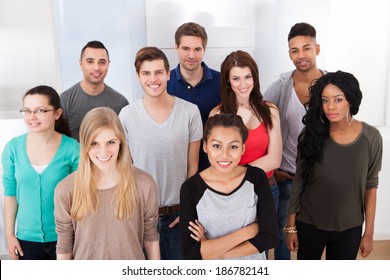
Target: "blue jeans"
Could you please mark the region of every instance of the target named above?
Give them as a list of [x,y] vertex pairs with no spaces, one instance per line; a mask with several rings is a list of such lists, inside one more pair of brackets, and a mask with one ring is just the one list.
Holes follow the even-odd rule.
[[[278,184],[276,183],[270,186],[275,206],[275,209],[278,209],[279,195],[279,191]],[[268,260],[268,250],[265,251],[266,255],[266,256]]]
[[23,250],[24,255],[23,256],[19,255],[19,259],[22,260],[56,260],[56,241],[52,242],[47,242],[43,243],[39,242],[34,242],[19,240],[21,246]]
[[279,188],[279,201],[277,209],[277,213],[279,228],[279,241],[277,246],[274,251],[275,260],[290,260],[291,258],[290,252],[287,247],[285,240],[285,235],[283,231],[283,227],[287,224],[288,210],[288,204],[290,196],[292,185],[292,180],[285,180],[277,183]]
[[160,244],[161,260],[182,260],[184,259],[183,255],[181,251],[180,241],[180,237],[179,224],[178,224],[173,228],[169,228],[169,224],[171,224],[179,215],[180,217],[180,212],[175,212],[177,213],[166,215],[160,216],[159,219],[158,228],[160,236]]
[[274,201],[276,211],[278,209],[279,199],[279,188],[277,183],[274,184],[269,187],[271,187],[271,191]]

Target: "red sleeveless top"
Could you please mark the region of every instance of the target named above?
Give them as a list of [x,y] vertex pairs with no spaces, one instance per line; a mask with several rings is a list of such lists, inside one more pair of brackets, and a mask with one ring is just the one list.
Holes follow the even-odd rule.
[[[248,164],[253,161],[267,154],[267,151],[269,143],[269,138],[267,130],[264,125],[263,121],[258,127],[252,130],[248,129],[248,138],[245,144],[245,151],[240,160],[239,165],[243,165]],[[268,178],[272,177],[273,171],[266,172]]]

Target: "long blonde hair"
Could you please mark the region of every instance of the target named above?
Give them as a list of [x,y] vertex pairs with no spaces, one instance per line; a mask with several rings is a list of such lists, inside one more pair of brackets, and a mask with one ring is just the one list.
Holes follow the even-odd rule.
[[120,146],[117,161],[117,166],[119,177],[115,192],[114,200],[116,204],[115,213],[116,218],[120,220],[125,220],[129,218],[134,211],[136,201],[135,197],[136,193],[136,187],[132,162],[130,152],[126,140],[125,132],[117,115],[112,109],[105,107],[98,107],[88,112],[82,120],[80,128],[80,155],[79,166],[75,178],[73,200],[71,211],[72,218],[75,220],[80,220],[97,211],[100,201],[99,193],[94,180],[94,171],[93,164],[88,154],[93,139],[100,129],[105,128],[113,129],[120,142]]

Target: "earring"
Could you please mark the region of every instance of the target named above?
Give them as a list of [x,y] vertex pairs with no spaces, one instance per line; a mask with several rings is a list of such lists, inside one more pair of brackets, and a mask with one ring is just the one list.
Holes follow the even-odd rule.
[[351,113],[351,119],[348,123],[348,118],[350,110],[348,107],[348,111],[346,117],[347,125],[350,126],[351,125],[353,121],[353,117]]
[[323,121],[321,114],[320,116],[320,120],[324,125],[328,124],[324,122],[324,119]]

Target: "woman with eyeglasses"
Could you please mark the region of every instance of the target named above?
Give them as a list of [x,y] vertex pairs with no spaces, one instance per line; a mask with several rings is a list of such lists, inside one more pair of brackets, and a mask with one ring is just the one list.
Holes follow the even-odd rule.
[[28,129],[28,133],[15,137],[7,143],[2,154],[4,195],[5,230],[9,255],[14,259],[24,260],[31,259],[45,260],[56,259],[56,249],[57,235],[55,230],[54,205],[54,190],[58,182],[77,169],[79,158],[79,143],[70,137],[69,127],[63,116],[58,93],[49,86],[41,85],[31,89],[23,96],[23,107],[20,111],[24,117],[25,123]]

